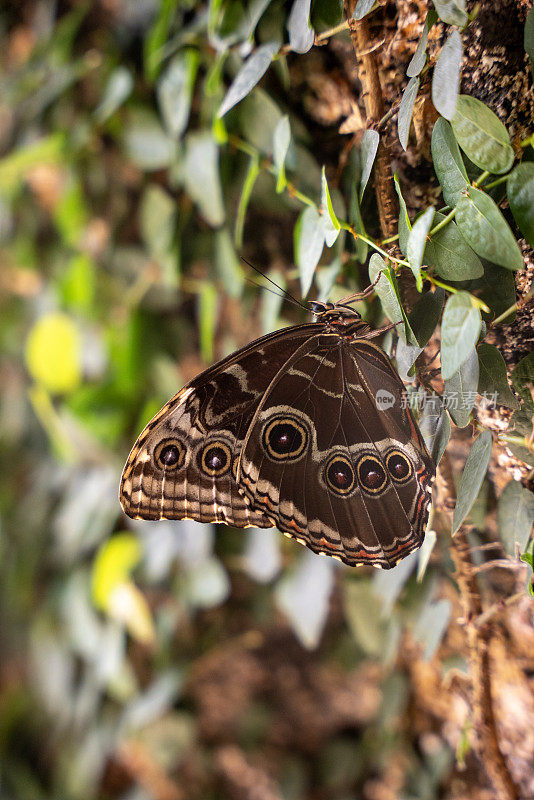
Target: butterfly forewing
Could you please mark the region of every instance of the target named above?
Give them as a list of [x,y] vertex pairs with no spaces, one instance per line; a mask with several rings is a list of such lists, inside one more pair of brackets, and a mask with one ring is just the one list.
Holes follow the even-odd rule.
[[261,510],[255,511],[248,506],[235,481],[235,473],[242,444],[255,411],[271,381],[296,348],[318,328],[311,323],[268,335],[237,352],[200,375],[167,403],[145,428],[132,449],[122,475],[120,497],[124,511],[131,517],[145,519],[179,519],[188,518],[204,522],[226,522],[237,527],[255,526],[268,528],[273,524]]

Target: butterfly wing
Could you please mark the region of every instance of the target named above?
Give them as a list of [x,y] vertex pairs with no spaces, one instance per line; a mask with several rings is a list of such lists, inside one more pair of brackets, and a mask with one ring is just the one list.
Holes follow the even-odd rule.
[[[422,543],[428,513],[430,480],[433,473],[433,465],[410,411],[403,406],[404,386],[383,351],[373,343],[332,333],[320,333],[303,343],[277,375],[257,409],[242,450],[237,479],[252,509],[263,512],[278,528],[314,550],[336,556],[349,565],[368,564],[389,568]],[[391,405],[383,410],[376,405],[377,390],[391,398]]]
[[189,518],[203,522],[223,522],[238,527],[250,526],[269,527],[274,525],[261,510],[250,509],[234,481],[237,462],[247,430],[264,393],[275,376],[295,350],[321,326],[309,324],[282,330],[259,339],[202,373],[170,400],[147,425],[138,438],[129,456],[121,478],[120,499],[124,511],[129,517],[152,520]]

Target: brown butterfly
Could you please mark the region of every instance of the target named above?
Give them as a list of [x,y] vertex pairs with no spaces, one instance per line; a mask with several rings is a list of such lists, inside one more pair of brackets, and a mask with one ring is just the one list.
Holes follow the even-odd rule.
[[121,477],[120,500],[126,514],[137,519],[191,519],[240,527],[275,527],[315,552],[330,555],[352,566],[367,564],[389,569],[422,544],[428,517],[434,465],[406,401],[405,387],[385,352],[370,340],[385,330],[373,330],[348,303],[368,294],[370,290],[335,303],[313,303],[315,322],[293,326],[265,335],[204,371],[173,397],[147,425],[132,449]]

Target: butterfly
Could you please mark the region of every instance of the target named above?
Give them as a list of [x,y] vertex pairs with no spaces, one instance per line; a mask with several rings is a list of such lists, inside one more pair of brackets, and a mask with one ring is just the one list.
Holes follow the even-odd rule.
[[274,527],[317,553],[327,554],[353,567],[366,564],[389,569],[422,544],[428,519],[435,466],[407,403],[405,387],[386,354],[372,339],[386,330],[373,330],[349,303],[366,296],[374,288],[334,303],[312,303],[315,321],[285,328],[261,337],[204,371],[167,402],[142,431],[128,458],[121,478],[120,499],[125,514],[138,520],[190,519],[239,527]]

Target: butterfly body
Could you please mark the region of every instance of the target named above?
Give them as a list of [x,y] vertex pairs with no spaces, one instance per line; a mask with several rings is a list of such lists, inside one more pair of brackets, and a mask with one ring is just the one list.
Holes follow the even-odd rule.
[[329,554],[350,565],[371,564],[388,569],[422,543],[428,515],[431,483],[435,469],[407,403],[403,384],[384,352],[371,339],[376,334],[353,309],[342,304],[316,304],[317,321],[288,328],[260,338],[202,373],[170,400],[141,433],[127,461],[121,481],[121,503],[128,516],[144,519],[193,519],[203,522],[222,522],[237,527],[275,527],[317,552]]

